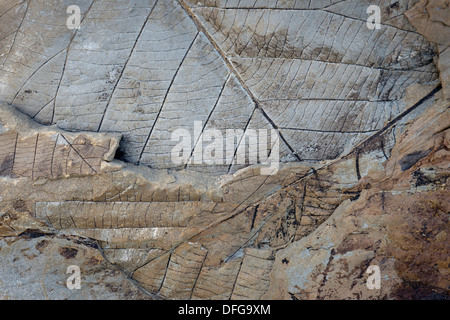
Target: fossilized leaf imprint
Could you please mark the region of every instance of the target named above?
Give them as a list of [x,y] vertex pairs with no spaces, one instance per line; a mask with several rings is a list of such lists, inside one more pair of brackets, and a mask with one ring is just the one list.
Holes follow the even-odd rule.
[[[1,99],[44,124],[56,123],[63,129],[118,132],[124,134],[120,148],[124,160],[157,168],[175,168],[169,154],[176,143],[171,140],[171,133],[179,127],[193,131],[194,121],[201,121],[206,129],[280,129],[282,160],[319,160],[336,158],[343,150],[377,130],[404,109],[401,99],[410,83],[432,83],[438,77],[432,61],[434,47],[412,29],[402,13],[412,5],[414,1],[399,1],[392,5],[381,1],[383,28],[370,31],[366,25],[368,1],[175,1],[171,0],[133,1],[107,1],[85,0],[78,2],[83,15],[80,30],[69,30],[65,25],[67,15],[65,10],[71,1],[15,1],[2,2],[0,22],[2,59],[0,71]],[[236,170],[240,166],[187,166],[205,172],[224,173]]]
[[[404,99],[410,84],[437,85],[438,76],[433,60],[436,48],[415,31],[403,15],[416,1],[401,0],[391,4],[386,1],[324,0],[319,1],[293,0],[77,0],[82,13],[80,29],[68,30],[66,8],[74,3],[70,0],[7,0],[0,3],[0,102],[14,107],[41,124],[59,126],[37,126],[22,132],[5,121],[14,117],[0,108],[0,176],[31,182],[29,203],[35,217],[56,233],[81,235],[97,240],[104,257],[119,266],[156,298],[261,298],[267,290],[275,251],[309,234],[331,215],[343,200],[360,196],[352,188],[370,166],[363,163],[362,156],[387,158],[392,145],[390,121],[432,98],[436,89],[414,107]],[[243,133],[256,129],[277,129],[280,137],[280,156],[282,161],[309,161],[281,171],[276,176],[261,176],[257,167],[215,179],[204,173],[217,175],[235,172],[243,166],[236,163],[175,165],[170,156],[176,142],[170,138],[177,128],[193,132],[194,122],[201,122],[202,129],[237,130],[233,156],[244,142]],[[369,4],[378,4],[382,10],[382,28],[371,30],[366,25]],[[118,142],[121,133],[119,158],[140,166],[109,164]],[[331,164],[321,165],[318,161],[336,158],[357,145],[359,149]],[[374,138],[365,156],[360,141],[370,137]],[[193,140],[191,154],[201,146]],[[151,170],[145,167],[189,170]],[[51,186],[72,191],[58,193]]]

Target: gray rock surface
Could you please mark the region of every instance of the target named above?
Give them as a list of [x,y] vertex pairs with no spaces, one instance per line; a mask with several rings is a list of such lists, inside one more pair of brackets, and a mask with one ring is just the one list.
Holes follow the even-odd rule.
[[[387,299],[448,297],[448,240],[447,231],[449,151],[448,46],[446,42],[448,1],[431,0],[368,1],[344,0],[239,0],[78,0],[81,13],[80,29],[66,27],[68,1],[7,0],[0,2],[0,299]],[[210,148],[208,132],[217,128],[223,135],[229,128],[235,144],[214,163],[175,163],[171,154],[178,142],[171,138],[181,128],[192,134],[187,158],[193,160]],[[279,154],[282,163],[274,175],[261,174],[265,164],[249,160],[267,145],[271,154]],[[382,291],[368,291],[364,271],[372,261],[380,266],[385,280]],[[64,285],[67,265],[78,265],[82,272],[82,289],[70,290]],[[366,8],[373,3],[381,8],[381,29],[368,29]],[[257,145],[246,137],[265,131],[275,130],[279,151],[272,138]],[[248,147],[247,163],[239,162],[242,148]]]
[[[0,239],[0,253],[2,257],[0,261],[0,300],[42,300],[46,299],[55,300],[64,300],[69,299],[74,300],[121,299],[149,299],[146,295],[135,285],[127,279],[123,272],[109,265],[96,248],[96,243],[82,238],[41,235],[33,238],[28,235],[15,239],[7,238]],[[81,276],[80,289],[69,289],[67,282],[72,273],[67,273],[68,266],[79,266]]]
[[[383,28],[370,30],[366,25],[368,1],[362,1],[265,1],[177,1],[173,0],[112,2],[89,0],[79,2],[82,14],[81,29],[69,30],[66,25],[68,1],[17,1],[3,5],[0,23],[6,50],[0,70],[1,101],[12,105],[42,124],[56,124],[62,129],[114,132],[123,134],[120,149],[123,160],[156,168],[184,168],[172,163],[171,152],[176,143],[170,139],[175,129],[187,129],[193,134],[194,121],[201,121],[204,128],[250,130],[254,123],[268,122],[262,129],[279,129],[281,137],[281,157],[283,161],[332,159],[382,127],[405,109],[402,99],[408,86],[414,83],[435,84],[439,76],[432,60],[436,50],[423,36],[412,30],[402,13],[411,6],[411,1],[400,1],[393,5],[380,4],[383,14]],[[218,165],[213,171],[210,166],[190,164],[191,169],[218,174],[237,171],[239,165]],[[201,148],[194,140],[190,148]],[[237,141],[242,143],[242,135],[237,135]]]

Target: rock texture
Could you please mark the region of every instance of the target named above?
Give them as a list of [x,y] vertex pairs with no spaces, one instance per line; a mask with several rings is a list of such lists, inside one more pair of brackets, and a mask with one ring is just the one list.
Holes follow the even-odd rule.
[[[47,235],[24,234],[13,240],[6,238],[0,240],[0,250],[2,257],[0,264],[1,284],[0,299],[5,300],[16,299],[39,300],[48,299],[52,300],[73,299],[93,300],[98,299],[150,299],[144,294],[119,270],[109,265],[97,249],[96,243],[88,240],[74,237]],[[81,289],[67,289],[66,282],[71,274],[67,274],[67,268],[72,265],[79,266],[81,273]]]
[[440,76],[446,98],[450,98],[450,73],[449,68],[450,60],[449,53],[450,39],[449,35],[450,31],[450,1],[426,0],[421,0],[412,8],[405,13],[405,14],[419,33],[423,35],[430,41],[438,44],[439,56],[438,65],[440,72]]
[[109,134],[98,134],[94,136],[83,134],[74,134],[57,129],[51,129],[37,126],[28,118],[14,110],[2,106],[0,110],[0,120],[2,124],[2,130],[0,134],[0,175],[12,177],[27,177],[35,180],[41,178],[59,178],[77,175],[86,175],[99,173],[102,160],[112,160],[119,143],[120,136]]
[[[0,4],[0,297],[4,299],[444,299],[449,297],[448,185],[449,181],[448,1],[379,1],[382,28],[371,30],[366,26],[368,1],[189,1],[162,0],[130,1],[80,0],[81,29],[66,28],[68,1],[7,0]],[[193,133],[189,154],[191,161],[208,146],[200,143],[208,129],[234,129],[234,147],[219,164],[175,164],[170,155],[177,142],[170,138],[177,128]],[[281,166],[275,175],[261,175],[264,164],[237,163],[239,148],[247,144],[245,136],[258,129],[275,129],[280,143]],[[67,266],[79,265],[82,276],[81,290],[69,290],[65,285]],[[381,269],[381,289],[368,290],[366,269],[375,264]],[[198,137],[194,135],[194,123],[202,123]],[[277,152],[271,141],[266,141],[271,152]]]
[[[328,220],[307,237],[277,252],[271,276],[271,284],[264,298],[292,299],[447,299],[449,294],[448,253],[450,242],[448,238],[448,184],[449,180],[448,121],[449,113],[448,106],[441,100],[411,124],[398,141],[384,169],[377,174],[364,177],[354,188],[363,189],[357,201],[345,200]],[[370,290],[365,286],[368,277],[365,273],[369,265],[378,265],[381,271],[381,289]]]
[[[309,4],[305,1],[285,1],[274,6],[271,2],[233,2],[154,0],[105,3],[93,0],[82,1],[79,5],[83,14],[80,29],[68,30],[65,25],[67,1],[44,2],[16,0],[4,7],[1,24],[9,27],[4,33],[5,49],[0,76],[2,99],[43,124],[56,124],[62,129],[116,132],[123,134],[120,150],[123,160],[156,168],[180,168],[171,161],[171,151],[176,143],[170,139],[175,129],[193,130],[194,121],[201,121],[204,129],[238,129],[236,151],[245,132],[251,129],[275,128],[280,130],[282,156],[284,160],[321,160],[337,158],[348,145],[352,146],[374,133],[406,107],[402,102],[405,90],[412,83],[436,83],[438,73],[432,61],[436,48],[422,36],[412,30],[402,14],[410,4],[403,0],[394,5],[382,4],[383,17],[386,21],[382,29],[369,30],[366,26],[366,11],[369,1],[316,2]],[[196,169],[204,172],[233,173],[240,167],[226,165],[213,170],[202,167]],[[191,147],[193,152],[199,142],[194,140]],[[34,38],[40,38],[40,44],[34,45]]]

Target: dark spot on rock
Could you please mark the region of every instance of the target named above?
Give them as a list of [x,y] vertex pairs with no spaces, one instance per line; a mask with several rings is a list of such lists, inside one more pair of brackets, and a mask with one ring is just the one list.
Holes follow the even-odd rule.
[[21,212],[28,212],[27,205],[26,207],[26,202],[24,200],[18,199],[20,200],[15,200],[13,203],[13,207],[16,211]]
[[126,161],[125,154],[126,156],[126,151],[125,151],[123,146],[122,143],[121,143],[116,151],[114,158],[115,159],[119,160]]
[[31,91],[33,90],[28,90],[30,89],[23,91],[28,94],[33,92]]
[[116,286],[111,285],[113,284],[108,283],[106,283],[105,286],[110,292],[116,292],[120,289]]
[[82,238],[78,239],[74,239],[66,238],[70,241],[72,241],[76,243],[77,244],[83,245],[94,249],[98,249],[98,247],[97,242],[94,241],[90,239],[86,239]]
[[390,8],[394,9],[398,9],[399,7],[399,2],[398,1],[390,5]]
[[141,106],[137,106],[139,107],[135,107],[132,111],[134,113],[141,114],[145,114],[145,108]]
[[282,261],[283,264],[289,264],[289,260],[286,258],[285,257]]
[[109,97],[109,94],[105,92],[103,93],[97,97],[97,100],[100,101],[107,101]]
[[96,257],[92,256],[94,257],[92,257],[87,261],[86,265],[91,266],[89,267],[94,267],[100,265],[102,261],[100,258]]
[[49,242],[48,240],[43,240],[39,242],[35,245],[35,247],[40,253],[42,253],[47,246],[48,246]]
[[53,233],[46,233],[36,229],[27,229],[25,232],[20,235],[21,238],[29,240],[30,239],[32,239],[46,236],[51,235],[53,235]]
[[409,169],[413,166],[421,159],[426,156],[430,153],[432,149],[427,150],[419,151],[418,151],[408,154],[401,159],[400,159],[399,163],[401,167],[401,170],[404,171]]
[[393,296],[401,300],[450,300],[450,296],[443,289],[430,286],[425,283],[409,281],[405,281],[397,287],[393,293]]
[[75,258],[78,252],[78,249],[69,247],[63,247],[59,249],[59,251],[60,255],[67,259],[71,259]]
[[421,171],[417,170],[412,175],[415,180],[416,180],[415,185],[417,187],[422,185],[426,185],[432,182],[431,180],[424,176],[424,175]]

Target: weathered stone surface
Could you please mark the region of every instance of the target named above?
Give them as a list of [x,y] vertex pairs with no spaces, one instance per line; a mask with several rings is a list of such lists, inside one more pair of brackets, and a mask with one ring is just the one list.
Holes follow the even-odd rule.
[[[366,28],[368,1],[244,1],[216,0],[80,1],[81,29],[67,29],[67,1],[6,0],[0,4],[0,259],[0,292],[4,298],[93,299],[394,299],[448,298],[448,146],[448,44],[444,43],[448,20],[443,10],[447,1],[416,1],[378,2],[382,12],[381,30]],[[171,152],[178,142],[171,138],[178,128],[192,133],[187,159],[194,160],[211,145],[207,131],[232,129],[233,146],[216,163],[174,163]],[[79,265],[86,280],[80,291],[69,291],[64,285],[67,263]],[[365,269],[372,264],[381,267],[382,290],[367,290]],[[281,163],[274,175],[261,174],[267,167],[259,151],[267,144],[269,153],[278,153]],[[278,151],[271,140],[256,143],[247,139],[259,131],[277,131]],[[241,149],[247,148],[247,162],[239,162]],[[21,289],[36,278],[28,295]]]
[[212,202],[186,202],[180,201],[162,202],[79,202],[66,201],[68,202],[36,202],[36,218],[42,221],[46,221],[51,227],[61,230],[66,233],[76,232],[82,235],[104,242],[107,248],[153,248],[169,250],[180,242],[185,241],[215,221],[222,219],[237,205],[229,204],[225,207]]
[[450,87],[449,83],[450,73],[449,68],[450,60],[449,56],[450,34],[450,5],[449,1],[437,0],[421,0],[412,8],[405,13],[405,15],[410,21],[412,25],[416,28],[418,32],[426,37],[430,41],[438,44],[439,52],[439,59],[438,66],[439,68],[441,81],[443,85],[446,98],[450,100]]
[[405,13],[405,14],[419,33],[423,34],[428,40],[439,44],[450,45],[450,40],[448,36],[450,31],[450,19],[449,17],[450,9],[448,1],[434,0],[420,0],[416,5]]
[[[55,124],[64,129],[122,133],[119,156],[126,161],[156,168],[187,168],[211,174],[233,173],[241,167],[235,154],[244,140],[238,133],[233,155],[223,155],[223,162],[215,166],[193,163],[178,165],[171,159],[171,151],[177,143],[170,138],[176,129],[185,129],[191,132],[191,156],[207,148],[194,134],[194,121],[202,122],[202,131],[234,129],[248,133],[261,115],[269,125],[259,129],[280,129],[280,147],[283,161],[336,159],[348,145],[355,145],[398,115],[405,106],[402,100],[406,89],[411,83],[434,84],[439,76],[432,60],[437,49],[421,35],[413,31],[403,14],[411,5],[409,1],[400,1],[391,5],[381,4],[383,28],[371,30],[366,27],[368,1],[308,1],[258,2],[148,0],[105,3],[93,0],[86,0],[79,4],[82,13],[81,28],[70,30],[65,26],[67,15],[65,9],[70,3],[12,2],[9,11],[0,17],[0,26],[7,25],[0,36],[8,45],[0,71],[1,101],[12,105],[41,123]],[[36,37],[42,40],[40,45],[33,45]],[[35,26],[40,23],[49,27],[40,29]],[[52,16],[44,22],[42,16]]]
[[[287,299],[426,299],[448,298],[448,249],[450,243],[447,238],[449,205],[448,200],[448,123],[449,111],[445,99],[439,101],[409,126],[395,146],[384,170],[374,176],[368,175],[357,184],[364,189],[357,201],[347,200],[340,205],[329,219],[308,236],[277,252],[271,276],[271,284],[264,298]],[[369,275],[365,274],[369,265],[378,265],[381,271],[381,289],[369,290],[365,284]],[[400,160],[409,154],[417,153],[428,147],[430,151],[424,156],[416,159],[407,170]]]
[[438,65],[440,72],[440,78],[443,85],[445,95],[449,100],[450,98],[450,84],[449,86],[450,80],[450,47],[440,46]]
[[0,123],[2,127],[0,134],[0,175],[14,177],[27,177],[33,179],[70,177],[68,176],[96,174],[101,171],[101,162],[112,160],[120,140],[120,135],[106,134],[89,135],[81,133],[76,134],[65,132],[56,128],[49,128],[38,126],[23,115],[4,105],[0,105]]
[[276,4],[271,2],[189,1],[194,15],[231,63],[260,106],[279,129],[286,142],[301,160],[320,160],[337,158],[348,144],[355,145],[383,127],[385,123],[396,117],[405,107],[401,100],[407,87],[413,83],[431,83],[436,77],[435,68],[431,61],[435,48],[433,44],[424,42],[420,35],[405,29],[385,17],[403,16],[391,14],[407,9],[410,4],[406,1],[390,6],[382,3],[383,19],[390,22],[379,30],[371,30],[365,27],[366,19],[366,10],[370,3],[363,1],[342,1],[335,3],[328,1],[288,1]]
[[[121,300],[150,299],[139,288],[129,281],[121,271],[110,266],[105,260],[97,249],[95,242],[80,238],[45,235],[34,237],[24,235],[18,238],[0,238],[0,250],[2,257],[0,261],[0,299],[5,300],[36,300],[45,300],[81,299],[86,300],[117,299]],[[79,266],[81,275],[81,289],[69,289],[66,284],[72,273],[66,274],[68,267],[74,265]]]

